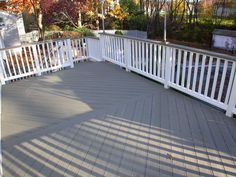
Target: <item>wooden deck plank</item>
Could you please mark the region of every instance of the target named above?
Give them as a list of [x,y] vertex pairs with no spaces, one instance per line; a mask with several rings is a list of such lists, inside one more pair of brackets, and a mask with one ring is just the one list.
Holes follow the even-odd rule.
[[209,121],[204,114],[204,113],[201,107],[201,104],[196,104],[195,100],[194,103],[195,101],[194,107],[196,108],[197,114],[200,116],[197,116],[199,123],[199,125],[203,135],[205,145],[210,162],[213,173],[213,175],[218,176],[225,176],[225,170],[221,159],[215,143],[211,131],[212,126],[208,124],[212,124],[211,121],[212,119],[214,122],[214,117],[210,117]]
[[236,152],[235,148],[236,142],[236,120],[227,118],[223,113],[201,102],[170,89],[164,89],[162,85],[158,84],[133,73],[129,73],[116,66],[106,63],[83,62],[76,65],[75,69],[65,70],[40,77],[35,77],[13,83],[3,87],[3,164],[4,176],[113,176],[214,176],[236,176]]
[[200,125],[199,122],[197,118],[198,114],[196,116],[196,112],[190,111],[193,110],[195,107],[193,103],[191,102],[186,101],[185,107],[186,105],[186,110],[189,110],[189,115],[190,121],[189,121],[191,132],[192,130],[192,138],[195,146],[195,150],[197,162],[199,170],[201,176],[213,176],[213,174],[210,162],[208,155],[207,148],[206,150],[203,134],[200,127],[201,127],[201,123]]
[[[184,163],[185,157],[183,156],[184,152],[182,142],[177,142],[176,141],[176,137],[181,137],[181,132],[180,125],[182,117],[182,116],[178,114],[176,103],[178,103],[175,98],[172,95],[168,96],[169,107],[170,119],[171,132],[172,142],[172,151],[171,155],[173,156],[173,165],[176,166],[180,167],[179,169],[175,168],[173,169],[173,173],[182,176],[187,176],[186,169],[186,164]],[[180,146],[175,146],[176,142],[177,143]],[[177,159],[179,160],[176,160]]]

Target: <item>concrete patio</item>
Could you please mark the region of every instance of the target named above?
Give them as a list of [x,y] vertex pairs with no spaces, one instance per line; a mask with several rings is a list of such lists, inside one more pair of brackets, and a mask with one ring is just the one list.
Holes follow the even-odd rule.
[[204,103],[171,89],[165,89],[162,85],[134,73],[125,72],[122,68],[106,62],[101,63],[88,61],[76,64],[74,69],[69,69],[39,77],[33,77],[4,86],[2,92],[3,96],[2,100],[3,172],[5,177],[30,176],[120,176],[140,177],[145,176],[149,177],[172,176],[236,176],[236,120],[225,116],[223,112]]

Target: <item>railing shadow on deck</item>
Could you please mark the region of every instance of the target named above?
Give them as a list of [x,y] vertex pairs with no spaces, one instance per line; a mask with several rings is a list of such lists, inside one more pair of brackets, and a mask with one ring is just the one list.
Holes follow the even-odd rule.
[[[120,102],[118,107],[136,112],[150,100],[152,107],[158,106],[155,114],[151,108],[147,114],[143,112],[141,117],[138,113],[130,113],[130,115],[126,115],[119,110],[109,112],[106,108],[100,112],[102,116],[96,115],[94,110],[97,104],[92,101],[90,95],[83,94],[84,88],[89,88],[88,92],[94,91],[94,88],[89,87],[93,81],[82,82],[83,87],[79,88],[69,84],[65,87],[62,87],[66,81],[62,74],[60,77],[62,82],[50,84],[43,78],[39,78],[41,85],[46,88],[61,89],[60,97],[68,97],[72,99],[77,99],[90,106],[93,109],[87,113],[75,115],[68,118],[69,123],[61,123],[59,127],[50,129],[50,126],[42,129],[41,133],[30,136],[21,140],[20,136],[24,136],[30,132],[25,132],[17,135],[19,141],[14,141],[7,146],[3,146],[3,163],[5,176],[23,176],[22,174],[33,176],[48,176],[53,173],[56,176],[63,174],[66,176],[76,176],[77,173],[87,175],[92,174],[95,176],[111,175],[130,176],[159,176],[155,173],[170,175],[176,174],[181,176],[192,175],[199,175],[206,176],[212,174],[217,176],[227,174],[235,176],[235,169],[236,154],[222,146],[214,142],[206,142],[204,131],[199,138],[196,130],[190,130],[195,122],[208,124],[212,124],[221,131],[227,128],[226,120],[219,116],[217,117],[218,112],[203,104],[170,90],[165,90],[160,86],[152,82],[142,83],[142,87],[150,86],[150,92],[142,97],[134,99],[139,93],[132,95],[132,100],[124,105]],[[124,75],[111,78],[102,74],[95,79],[102,78],[108,83],[96,90],[110,88],[108,92],[103,93],[103,97],[110,99],[109,96],[118,93],[117,90],[112,90],[113,86],[117,88],[122,82],[118,79],[130,75],[124,72]],[[72,98],[62,90],[69,90],[76,94]],[[137,84],[142,78],[135,78],[130,76],[130,80]],[[132,89],[131,84],[120,88],[126,91]],[[201,127],[194,127],[200,132],[205,129]],[[13,137],[9,137],[5,139],[6,144]],[[194,110],[192,115],[186,110]],[[82,115],[88,118],[79,120]],[[58,92],[49,92],[52,94],[58,95]],[[164,107],[168,108],[166,112],[162,111]],[[182,104],[185,104],[182,108],[187,107],[186,109],[180,109]],[[213,134],[209,137],[217,138]],[[184,126],[189,124],[184,131]],[[209,132],[212,133],[212,125]],[[206,114],[213,114],[207,117]],[[34,130],[30,131],[33,134]]]
[[[30,175],[31,176],[48,176],[53,174],[56,176],[62,175],[69,176],[75,176],[79,174],[99,176],[107,175],[132,176],[148,176],[149,172],[153,172],[169,175],[178,174],[183,176],[187,175],[199,175],[205,176],[209,175],[209,171],[213,171],[213,173],[225,175],[225,171],[229,175],[235,176],[236,173],[230,171],[230,168],[234,168],[234,165],[223,163],[228,169],[224,171],[216,166],[223,164],[216,160],[209,160],[208,155],[218,157],[218,153],[208,153],[204,151],[196,151],[195,146],[190,147],[191,142],[180,137],[175,137],[167,130],[159,129],[158,127],[150,126],[137,122],[133,121],[128,118],[121,118],[114,115],[107,115],[105,119],[92,119],[73,126],[61,131],[43,135],[16,145],[10,151],[6,149],[3,151],[4,161],[3,166],[5,175],[16,176]],[[229,160],[235,160],[235,157],[225,156],[221,156],[222,159]],[[169,159],[168,153],[172,155],[173,159]],[[198,160],[206,163],[199,164]],[[196,153],[200,154],[200,158],[196,156]],[[171,148],[175,145],[175,151]],[[207,166],[208,162],[212,166]]]

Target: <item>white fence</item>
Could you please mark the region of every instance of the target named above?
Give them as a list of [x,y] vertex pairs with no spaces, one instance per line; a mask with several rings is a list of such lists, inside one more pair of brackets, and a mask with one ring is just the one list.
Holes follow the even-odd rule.
[[229,56],[182,46],[141,39],[123,37],[107,34],[101,34],[102,50],[103,58],[108,61],[126,68],[128,70],[133,71],[164,84],[166,88],[171,87],[211,104],[225,110],[228,116],[232,116],[232,114],[236,114],[236,79],[235,75],[236,69],[236,58]]
[[68,66],[73,67],[73,63],[79,60],[87,59],[87,54],[86,39],[82,38],[77,39],[66,39],[47,41],[31,44],[29,44],[17,47],[0,49],[0,57],[1,83],[5,84],[6,81],[10,81],[16,79],[33,75],[40,75],[44,72],[48,72],[57,70],[61,68],[68,67]]

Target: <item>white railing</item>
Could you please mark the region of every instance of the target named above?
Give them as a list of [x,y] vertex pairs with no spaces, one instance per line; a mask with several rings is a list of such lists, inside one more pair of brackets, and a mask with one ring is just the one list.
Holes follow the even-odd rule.
[[123,67],[129,70],[133,71],[164,84],[165,88],[171,87],[211,104],[225,110],[228,116],[232,116],[232,114],[236,114],[236,57],[232,57],[230,56],[187,47],[148,40],[124,37],[107,34],[101,34],[102,57],[106,60]]
[[77,39],[65,39],[46,41],[9,48],[0,49],[0,66],[1,74],[0,76],[2,85],[6,83],[5,82],[33,75],[40,75],[45,72],[55,71],[61,68],[68,67],[68,66],[72,67],[76,61],[88,58],[87,53],[86,43],[84,38]]
[[104,58],[109,61],[119,65],[125,67],[124,54],[124,38],[119,37],[112,35],[101,35],[101,39],[103,42],[102,46],[102,50],[105,50],[101,53],[103,53],[103,58]]
[[102,61],[102,54],[101,49],[100,42],[99,38],[94,37],[90,37],[88,38],[87,39],[87,44],[88,54],[89,58],[94,60],[97,61]]
[[87,39],[85,38],[73,38],[75,39],[71,39],[72,54],[74,62],[77,61],[83,60],[88,58],[87,45]]
[[107,34],[101,34],[100,39],[94,38],[61,39],[24,45],[17,47],[0,49],[0,75],[1,83],[5,85],[5,82],[33,75],[40,75],[45,72],[55,71],[68,66],[73,67],[75,62],[89,58],[97,60],[101,58],[125,68],[126,70],[135,72],[164,84],[165,88],[171,87],[225,110],[227,115],[231,116],[236,113],[236,57],[225,55],[178,45],[168,44],[156,41],[133,38],[118,36]]

